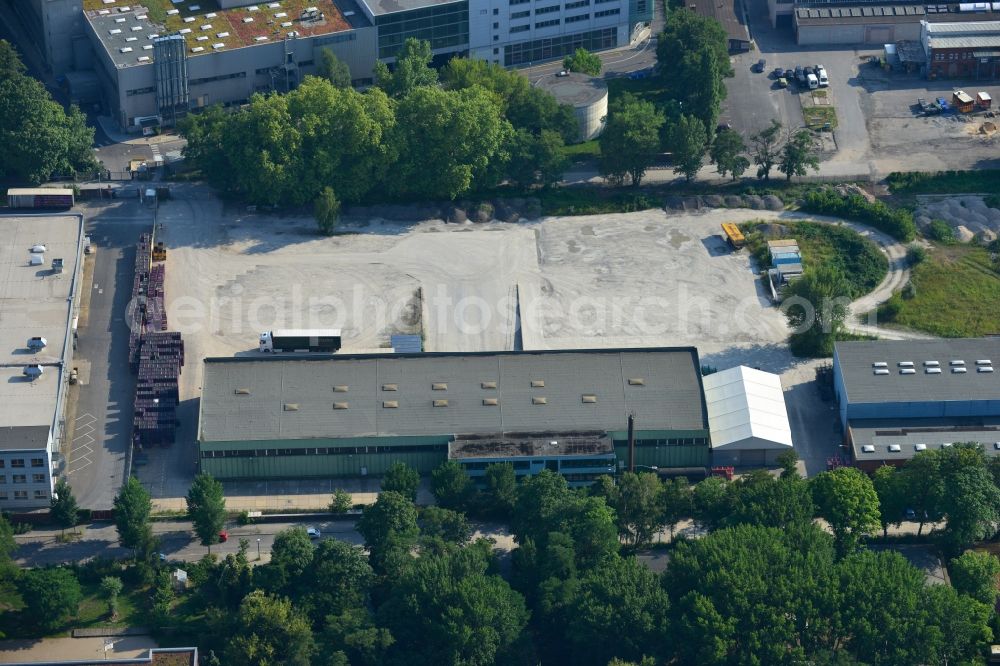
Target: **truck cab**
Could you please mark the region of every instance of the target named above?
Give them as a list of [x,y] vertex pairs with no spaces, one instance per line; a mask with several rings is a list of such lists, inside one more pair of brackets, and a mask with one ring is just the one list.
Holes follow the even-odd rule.
[[259,334],[259,352],[273,352],[273,341],[270,331],[266,331]]

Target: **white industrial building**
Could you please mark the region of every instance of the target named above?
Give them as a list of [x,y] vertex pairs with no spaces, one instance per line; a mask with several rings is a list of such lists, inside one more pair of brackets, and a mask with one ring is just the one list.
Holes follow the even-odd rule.
[[756,466],[774,465],[779,454],[794,448],[780,377],[774,374],[743,366],[739,366],[703,377],[704,393],[710,428],[713,465]]
[[0,349],[0,509],[13,512],[49,506],[64,423],[64,406],[69,368],[73,353],[73,323],[76,312],[83,244],[83,219],[76,215],[0,217]]

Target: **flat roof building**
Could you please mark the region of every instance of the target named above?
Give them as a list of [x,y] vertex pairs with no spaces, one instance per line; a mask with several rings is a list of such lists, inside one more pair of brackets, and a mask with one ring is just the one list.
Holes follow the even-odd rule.
[[1000,20],[981,20],[983,21],[935,23],[922,22],[920,40],[925,52],[928,78],[970,78],[978,80],[1000,80]]
[[[73,320],[76,311],[80,268],[82,264],[83,218],[75,215],[12,217],[0,216],[0,508],[12,511],[49,506],[61,438],[67,370],[73,354]],[[62,269],[54,267],[56,259],[62,259]]]
[[598,137],[603,130],[608,110],[608,86],[602,79],[571,71],[570,73],[555,73],[539,78],[535,85],[552,94],[559,103],[568,105],[573,108],[578,124],[578,142],[587,141]]
[[629,413],[635,417],[636,464],[662,467],[709,465],[708,429],[697,352],[692,348],[639,350],[594,350],[523,352],[440,353],[206,359],[199,431],[202,470],[221,478],[381,475],[394,461],[402,460],[426,474],[449,457],[470,460],[493,457],[510,459],[512,450],[525,459],[570,454],[570,449],[606,461],[609,453],[624,461],[627,454],[627,424]]
[[973,441],[985,445],[988,454],[999,455],[1000,427],[1000,337],[917,341],[870,341],[837,343],[834,352],[834,388],[837,396],[842,428],[856,465],[870,471],[883,464],[899,464],[922,450],[960,442]]

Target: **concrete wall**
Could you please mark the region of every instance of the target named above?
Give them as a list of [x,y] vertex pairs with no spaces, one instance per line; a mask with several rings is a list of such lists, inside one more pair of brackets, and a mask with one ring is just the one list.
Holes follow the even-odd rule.
[[[0,506],[5,510],[16,511],[20,509],[49,507],[52,487],[51,460],[48,450],[40,450],[14,451],[3,451],[0,456],[3,466],[0,470]],[[25,499],[15,499],[15,493],[25,493]],[[15,477],[24,477],[24,483],[14,483]],[[14,467],[15,461],[20,461],[23,467]],[[32,463],[39,461],[41,465],[36,466]],[[36,475],[42,478],[35,480]],[[41,492],[41,497],[35,494]]]
[[945,401],[928,400],[923,401],[859,404],[848,405],[846,413],[848,419],[891,419],[946,418],[992,416],[1000,416],[1000,400],[979,400]]
[[875,23],[867,25],[855,24],[838,24],[831,20],[829,24],[819,25],[796,25],[797,44],[802,45],[842,45],[859,44],[878,46],[899,41],[920,39],[920,24],[918,20],[907,23],[891,23],[885,24]]

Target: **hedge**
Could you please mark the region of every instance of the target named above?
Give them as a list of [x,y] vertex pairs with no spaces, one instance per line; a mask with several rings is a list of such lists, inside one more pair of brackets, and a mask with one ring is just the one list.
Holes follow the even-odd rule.
[[855,194],[843,196],[830,189],[813,190],[806,194],[801,207],[805,211],[850,219],[866,223],[886,233],[903,242],[912,241],[916,234],[916,226],[911,213],[903,209],[893,208],[881,202],[870,202],[860,195]]

